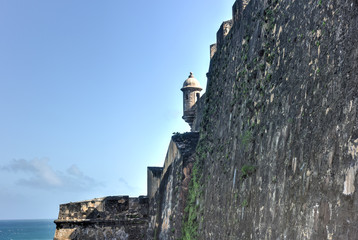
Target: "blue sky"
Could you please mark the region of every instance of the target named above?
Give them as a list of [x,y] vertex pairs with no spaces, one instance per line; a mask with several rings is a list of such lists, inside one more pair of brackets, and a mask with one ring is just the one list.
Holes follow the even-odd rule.
[[182,119],[182,95],[180,88],[191,70],[205,89],[206,83],[206,74],[209,64],[209,45],[216,42],[216,32],[223,21],[231,18],[231,7],[235,0],[185,0],[181,1],[161,0],[154,1],[100,0],[0,0],[0,198],[0,219],[14,219],[57,218],[59,204],[112,195],[124,195],[137,196],[146,194],[146,166],[162,166],[172,133],[189,131],[189,127]]

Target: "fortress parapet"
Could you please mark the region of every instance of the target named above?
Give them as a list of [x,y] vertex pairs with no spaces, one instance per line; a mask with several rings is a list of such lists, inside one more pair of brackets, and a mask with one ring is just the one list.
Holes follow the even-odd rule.
[[224,22],[223,22],[219,29],[217,33],[217,46],[218,48],[222,46],[223,43],[226,36],[227,36],[231,29],[233,25],[233,20],[229,20]]
[[[199,138],[199,132],[188,132],[183,134],[176,133],[172,136],[165,159],[163,167],[161,168],[152,167],[148,168],[148,180],[152,182],[152,187],[149,187],[148,194],[150,204],[149,205],[149,215],[150,219],[148,233],[157,236],[153,239],[182,239],[182,226],[185,208],[190,184],[192,168],[195,161],[195,151]],[[158,187],[157,184],[156,179],[160,179]],[[156,187],[156,192],[153,191]]]
[[147,170],[147,194],[148,198],[153,198],[155,194],[159,187],[160,182],[163,171],[163,167],[148,167]]
[[214,44],[210,45],[210,59],[212,59],[212,58],[216,52],[217,50],[217,44]]
[[236,0],[232,8],[232,12],[233,20],[234,24],[238,24],[242,16],[243,10],[245,9],[249,2],[249,0]]
[[137,198],[131,198],[128,196],[108,196],[110,197],[99,198],[78,202],[73,202],[65,204],[61,204],[58,218],[55,222],[56,226],[56,230],[54,240],[85,239],[145,239],[147,232],[149,218],[148,217],[148,198],[145,196],[141,196]]
[[245,9],[248,4],[249,4],[250,0],[236,0],[232,7],[232,19],[224,22],[221,25],[216,35],[217,40],[216,44],[214,44],[210,45],[210,59],[212,59],[218,49],[220,49],[223,44],[226,37],[229,33],[231,29],[235,26],[235,28],[238,28],[239,26],[240,19],[242,18],[244,9]]

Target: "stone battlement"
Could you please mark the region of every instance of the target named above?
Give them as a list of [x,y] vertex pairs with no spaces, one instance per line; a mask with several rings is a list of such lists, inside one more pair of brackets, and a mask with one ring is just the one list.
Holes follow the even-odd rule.
[[131,198],[128,196],[111,196],[109,197],[99,198],[78,202],[73,202],[65,204],[61,204],[58,218],[55,222],[56,226],[55,240],[70,239],[143,239],[146,235],[148,220],[148,198],[143,196],[136,198]]
[[250,0],[236,0],[232,8],[232,19],[223,22],[217,32],[216,36],[217,40],[216,44],[212,44],[210,47],[210,58],[212,58],[216,52],[223,44],[226,37],[234,26],[238,27],[241,19],[243,15],[243,12],[247,6],[249,4]]

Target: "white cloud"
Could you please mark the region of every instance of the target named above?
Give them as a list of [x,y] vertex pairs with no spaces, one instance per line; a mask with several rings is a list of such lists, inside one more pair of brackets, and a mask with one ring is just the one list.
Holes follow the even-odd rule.
[[73,164],[70,168],[67,169],[67,172],[71,175],[79,177],[82,177],[83,175],[83,174],[76,165]]
[[128,183],[125,179],[121,178],[119,178],[119,182],[120,182],[122,186],[125,186],[123,187],[127,190],[134,191],[138,190],[138,188],[134,187]]
[[[21,159],[17,160],[13,160],[8,164],[0,168],[3,170],[10,171],[18,174],[19,177],[16,183],[19,185],[31,187],[35,188],[48,189],[60,189],[64,191],[82,191],[95,188],[100,185],[100,184],[90,177],[84,175],[76,165],[69,167],[65,173],[61,171],[55,171],[50,165],[48,159],[40,159],[28,160]],[[23,173],[27,173],[26,174],[25,178]]]

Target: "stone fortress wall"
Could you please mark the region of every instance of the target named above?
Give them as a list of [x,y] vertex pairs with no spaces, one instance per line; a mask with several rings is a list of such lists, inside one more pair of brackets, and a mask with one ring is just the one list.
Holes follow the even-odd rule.
[[111,239],[129,240],[150,239],[179,239],[181,236],[181,231],[183,219],[183,215],[191,174],[191,169],[195,160],[194,155],[199,136],[198,132],[192,132],[181,134],[177,133],[171,139],[163,167],[147,167],[148,175],[148,196],[142,196],[138,198],[131,198],[127,196],[116,196],[100,198],[85,201],[69,203],[60,205],[59,215],[56,221],[56,227],[55,240],[82,239],[96,239],[100,240]]
[[[358,202],[356,174],[358,170],[358,121],[358,2],[354,0],[305,0],[301,1],[267,0],[236,1],[233,6],[233,18],[223,23],[217,33],[217,43],[210,46],[210,65],[206,93],[189,108],[190,118],[183,118],[192,126],[192,132],[173,135],[163,167],[148,167],[148,196],[135,200],[139,205],[133,204],[132,211],[138,212],[136,236],[128,227],[131,218],[124,217],[131,209],[121,210],[122,197],[116,197],[111,212],[102,211],[104,199],[61,205],[56,234],[57,239],[77,239],[70,234],[76,231],[91,233],[94,239],[108,239],[116,233],[118,239],[284,239],[355,239],[357,233],[358,216],[356,212]],[[94,221],[91,214],[85,214],[89,210],[103,213],[99,219],[106,219],[108,223],[89,225],[84,223]],[[68,238],[61,238],[60,233],[67,234]]]
[[358,160],[357,156],[358,56],[358,2],[345,0],[299,1],[263,0],[251,0],[243,11],[236,12],[242,5],[237,0],[233,8],[233,20],[224,22],[219,31],[217,44],[211,46],[212,50],[204,108],[200,126],[193,127],[200,130],[200,139],[196,149],[197,158],[194,167],[183,231],[184,239],[356,239],[358,218],[356,212],[358,202],[356,177]]
[[55,222],[56,226],[55,240],[74,239],[135,239],[137,240],[146,238],[148,218],[149,203],[147,197],[131,198],[127,196],[109,196],[111,197],[98,198],[90,200],[65,204],[60,205],[60,209],[58,218]]

